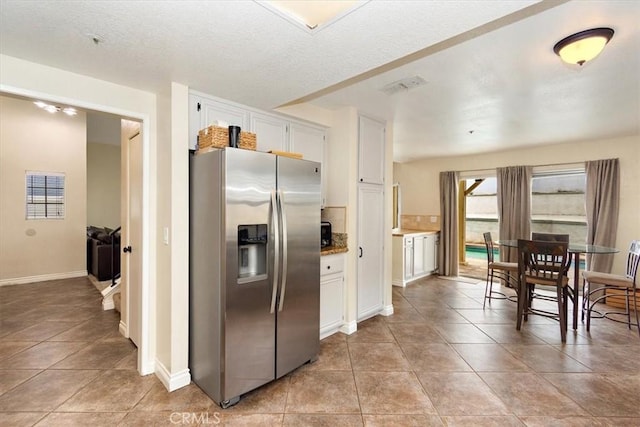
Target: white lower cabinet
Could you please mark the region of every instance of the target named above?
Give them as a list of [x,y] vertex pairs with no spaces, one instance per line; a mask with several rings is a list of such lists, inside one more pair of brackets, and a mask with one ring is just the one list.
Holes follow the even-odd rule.
[[416,233],[393,236],[392,261],[392,284],[396,286],[404,286],[408,283],[419,278],[432,274],[437,270],[437,252],[436,248],[438,241],[438,232],[428,232],[426,233]]
[[332,255],[326,255],[321,257],[320,298],[320,339],[324,338],[338,331],[343,324],[344,308],[344,274],[345,254],[334,254]]

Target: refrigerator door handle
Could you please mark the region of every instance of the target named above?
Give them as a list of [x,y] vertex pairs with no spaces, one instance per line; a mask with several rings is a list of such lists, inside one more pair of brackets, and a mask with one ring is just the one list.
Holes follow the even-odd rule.
[[280,244],[279,239],[278,209],[277,202],[276,191],[272,189],[270,198],[271,206],[271,222],[274,239],[274,257],[273,274],[272,295],[270,307],[270,312],[272,315],[275,311],[276,300],[278,287],[279,273],[278,265],[279,257],[279,248]]
[[282,224],[282,257],[283,261],[282,266],[282,281],[280,298],[278,311],[282,311],[284,301],[287,279],[288,262],[287,258],[288,250],[288,242],[287,225],[286,214],[284,206],[284,202],[282,190],[278,190],[279,195],[278,200],[279,208]]

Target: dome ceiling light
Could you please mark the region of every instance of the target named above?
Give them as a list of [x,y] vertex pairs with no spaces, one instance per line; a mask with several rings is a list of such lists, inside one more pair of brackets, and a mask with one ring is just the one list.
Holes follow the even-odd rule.
[[309,32],[316,32],[323,28],[327,27],[365,4],[371,0],[343,0],[339,1],[315,0],[308,0],[304,1],[296,0],[271,0],[263,1],[253,0],[257,3],[262,6]]
[[565,62],[569,64],[577,64],[581,66],[586,62],[591,60],[598,56],[612,37],[615,31],[610,28],[602,27],[600,28],[595,28],[579,32],[571,35],[557,42],[553,48],[554,52]]

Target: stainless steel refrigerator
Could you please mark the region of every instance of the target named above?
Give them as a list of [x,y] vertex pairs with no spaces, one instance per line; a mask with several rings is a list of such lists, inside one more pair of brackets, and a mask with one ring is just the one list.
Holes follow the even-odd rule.
[[193,381],[223,408],[237,403],[241,395],[288,373],[307,362],[316,360],[319,350],[320,206],[320,163],[240,149],[227,148],[190,156],[190,345],[189,364]]

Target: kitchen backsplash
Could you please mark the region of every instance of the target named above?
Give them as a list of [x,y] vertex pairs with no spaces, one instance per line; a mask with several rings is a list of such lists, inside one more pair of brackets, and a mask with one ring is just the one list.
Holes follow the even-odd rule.
[[400,215],[400,228],[403,229],[415,230],[428,231],[440,231],[441,224],[439,215]]
[[332,233],[346,233],[346,207],[325,207],[321,212],[321,220],[330,222],[332,226]]
[[333,232],[332,235],[332,241],[333,239],[332,245],[335,247],[346,247],[348,246],[347,241],[347,234],[345,233],[337,233]]

